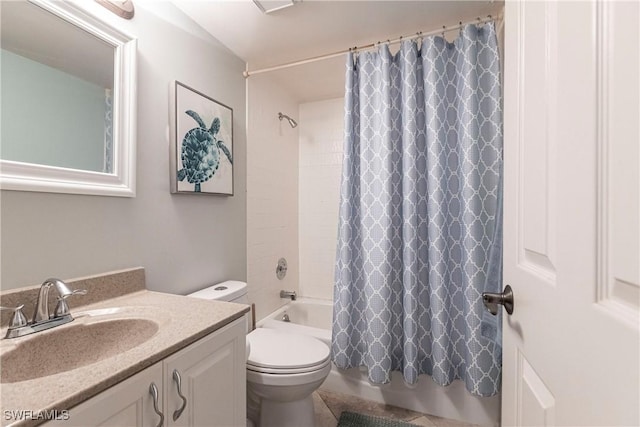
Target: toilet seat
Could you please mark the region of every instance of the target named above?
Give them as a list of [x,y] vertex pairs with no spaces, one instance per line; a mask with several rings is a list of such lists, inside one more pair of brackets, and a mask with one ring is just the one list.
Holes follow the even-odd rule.
[[259,373],[272,374],[276,375],[295,374],[312,372],[317,371],[322,369],[326,366],[330,364],[329,358],[320,365],[302,368],[270,368],[255,366],[247,364],[247,370]]
[[246,335],[251,350],[247,362],[247,369],[256,372],[270,374],[297,374],[321,370],[330,363],[329,357],[330,353],[329,348],[322,342],[314,338],[306,336],[279,332],[271,329],[259,328]]
[[325,364],[325,365],[307,372],[297,373],[267,373],[250,369],[247,366],[246,375],[247,381],[255,386],[257,384],[273,386],[294,386],[292,387],[311,384],[319,381],[318,386],[327,376],[331,368],[330,362]]

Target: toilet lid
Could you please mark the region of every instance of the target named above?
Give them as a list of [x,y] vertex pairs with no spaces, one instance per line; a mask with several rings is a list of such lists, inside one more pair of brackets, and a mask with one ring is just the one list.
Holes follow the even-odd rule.
[[329,348],[321,341],[308,336],[289,333],[284,333],[265,328],[257,328],[246,336],[250,346],[250,353],[246,365],[262,368],[287,370],[312,367],[326,364],[330,353]]

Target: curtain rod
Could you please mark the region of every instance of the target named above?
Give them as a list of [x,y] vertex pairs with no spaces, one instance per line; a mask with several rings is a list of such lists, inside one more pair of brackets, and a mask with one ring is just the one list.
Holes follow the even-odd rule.
[[[332,53],[317,56],[265,68],[253,70],[247,70],[243,72],[243,76],[247,78],[252,75],[260,74],[319,61],[333,58],[352,51],[357,52],[373,48],[377,46],[381,42],[378,42],[352,48],[346,49]],[[458,24],[450,26],[444,26],[440,29],[427,32],[418,32],[409,36],[401,36],[393,40],[387,40],[381,43],[395,44],[405,40],[411,40],[417,38],[444,33],[445,32],[455,30],[472,23],[479,24],[485,23],[494,20],[491,14],[484,18],[479,18],[464,22],[460,21]]]

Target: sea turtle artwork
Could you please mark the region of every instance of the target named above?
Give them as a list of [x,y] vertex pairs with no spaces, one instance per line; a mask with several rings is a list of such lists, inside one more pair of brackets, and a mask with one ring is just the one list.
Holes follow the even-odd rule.
[[220,119],[216,116],[212,122],[211,127],[207,129],[206,125],[198,113],[188,109],[185,113],[195,120],[199,126],[188,131],[183,138],[182,143],[181,159],[183,168],[177,172],[177,178],[180,182],[185,180],[195,185],[194,192],[201,192],[201,183],[206,182],[214,176],[220,165],[221,159],[220,150],[224,153],[232,165],[233,163],[231,153],[222,140],[218,139],[217,135],[220,129]]

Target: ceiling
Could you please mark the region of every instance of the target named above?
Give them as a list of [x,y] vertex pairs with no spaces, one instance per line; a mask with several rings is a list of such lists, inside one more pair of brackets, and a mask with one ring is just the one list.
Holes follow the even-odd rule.
[[[251,0],[228,1],[186,0],[173,0],[174,4],[228,48],[248,63],[249,70],[253,70],[343,50],[352,47],[435,29],[491,14],[496,15],[502,8],[503,2],[499,0],[464,1],[460,0],[438,1],[407,1],[403,0],[373,1],[301,0],[293,6],[265,15]],[[277,81],[300,102],[305,102],[343,96],[344,86],[344,56],[269,73]]]

